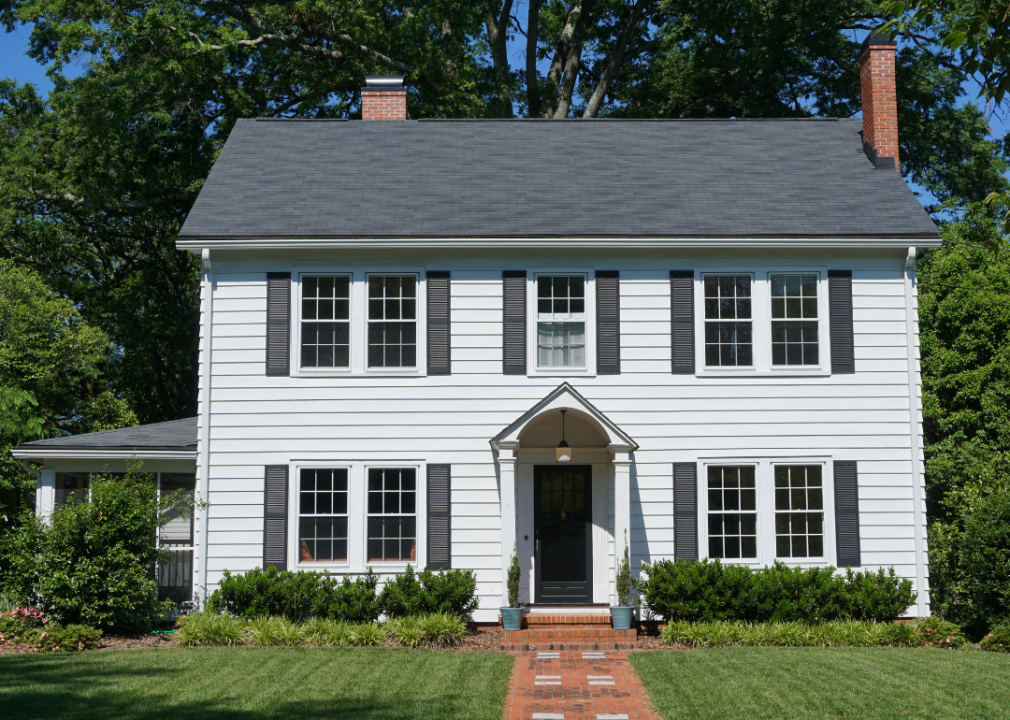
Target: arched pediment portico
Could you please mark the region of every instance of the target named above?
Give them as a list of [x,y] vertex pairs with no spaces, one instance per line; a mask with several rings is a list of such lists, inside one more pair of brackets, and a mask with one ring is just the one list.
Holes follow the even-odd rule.
[[[566,381],[490,439],[498,471],[501,514],[503,605],[507,603],[506,580],[513,549],[517,551],[523,571],[520,596],[523,602],[545,602],[534,581],[538,561],[546,569],[535,536],[535,510],[536,478],[544,472],[557,472],[568,466],[574,472],[581,468],[588,478],[590,523],[591,602],[609,602],[614,570],[611,544],[614,539],[623,539],[612,544],[620,554],[630,526],[630,468],[638,443]],[[571,449],[571,463],[558,463],[554,452],[563,436]],[[612,481],[614,497],[612,527],[609,520],[608,485]]]

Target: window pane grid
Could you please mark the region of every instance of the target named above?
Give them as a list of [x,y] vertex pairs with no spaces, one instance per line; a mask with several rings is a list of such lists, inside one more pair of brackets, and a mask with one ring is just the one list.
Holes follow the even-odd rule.
[[346,468],[338,469],[304,469],[300,471],[299,486],[299,537],[300,557],[302,562],[343,562],[347,560],[348,514],[348,472]]
[[751,466],[720,466],[708,468],[708,519],[709,557],[727,559],[753,559],[757,558],[756,498],[755,468]]
[[344,368],[349,367],[349,328],[350,279],[346,276],[305,276],[302,281],[301,363],[303,367],[325,367]]
[[412,276],[370,276],[368,283],[368,366],[374,368],[416,368],[416,302],[416,279]]
[[771,275],[772,343],[772,365],[817,365],[819,360],[817,290],[817,276],[812,274],[782,275]]
[[580,275],[570,276],[544,276],[537,276],[537,354],[539,367],[559,367],[582,368],[586,365],[585,354],[585,277]]
[[746,275],[706,275],[704,279],[705,307],[705,363],[709,366],[751,366],[753,361],[751,277]]
[[822,557],[824,552],[822,467],[817,465],[809,466],[778,465],[774,467],[776,519],[776,556],[782,558]]
[[368,471],[367,561],[416,561],[416,471],[411,468],[396,469],[374,468]]

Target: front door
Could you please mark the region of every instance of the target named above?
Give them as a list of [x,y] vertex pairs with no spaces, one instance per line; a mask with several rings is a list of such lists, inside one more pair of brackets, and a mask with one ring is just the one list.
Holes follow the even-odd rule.
[[548,465],[534,467],[534,519],[536,570],[535,598],[537,603],[558,604],[592,603],[591,484],[591,466]]

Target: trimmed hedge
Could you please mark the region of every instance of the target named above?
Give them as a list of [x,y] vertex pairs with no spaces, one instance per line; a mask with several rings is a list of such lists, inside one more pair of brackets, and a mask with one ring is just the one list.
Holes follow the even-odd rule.
[[636,585],[646,606],[656,615],[670,621],[703,621],[792,622],[815,623],[843,619],[884,622],[899,617],[916,599],[910,580],[897,578],[893,570],[854,572],[850,569],[843,575],[838,575],[833,567],[803,569],[789,567],[777,561],[773,566],[757,570],[737,565],[723,565],[719,560],[695,562],[662,560],[642,566],[643,578]]
[[378,618],[380,611],[376,595],[378,576],[371,571],[352,580],[348,575],[341,578],[328,573],[280,571],[273,566],[264,570],[257,568],[242,575],[233,575],[226,570],[219,586],[208,600],[207,608],[213,612],[230,614],[247,618],[266,616],[283,617],[295,622],[315,617],[358,623],[372,623]]
[[225,613],[250,619],[267,616],[282,617],[294,622],[318,618],[354,623],[374,623],[382,613],[388,618],[424,616],[434,614],[449,614],[469,622],[479,603],[476,593],[476,579],[472,570],[452,570],[435,573],[426,569],[418,575],[409,564],[406,571],[388,580],[380,595],[376,593],[379,578],[370,568],[367,574],[354,579],[309,571],[280,571],[275,568],[255,569],[242,575],[233,575],[226,571],[219,587],[208,600],[207,609],[216,613]]

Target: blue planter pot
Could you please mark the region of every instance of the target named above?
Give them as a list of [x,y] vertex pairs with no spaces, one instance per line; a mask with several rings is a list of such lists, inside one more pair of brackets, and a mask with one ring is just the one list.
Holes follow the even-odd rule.
[[613,629],[620,630],[627,630],[631,629],[635,606],[610,606],[610,610],[612,618],[612,623]]
[[523,616],[524,612],[524,608],[519,607],[515,608],[511,607],[501,607],[500,612],[504,630],[509,631],[517,631],[521,629]]

